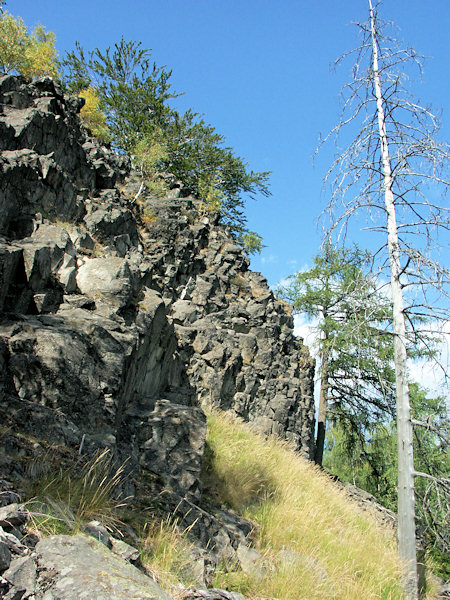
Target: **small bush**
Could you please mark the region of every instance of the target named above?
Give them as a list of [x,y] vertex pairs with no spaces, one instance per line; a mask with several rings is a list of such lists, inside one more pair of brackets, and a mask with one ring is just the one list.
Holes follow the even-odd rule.
[[142,209],[140,217],[141,217],[141,220],[147,228],[148,228],[155,223],[157,219],[157,215],[156,214],[152,209],[145,205]]
[[147,189],[150,194],[160,197],[164,197],[169,190],[168,185],[164,178],[164,162],[168,157],[167,146],[161,130],[156,127],[151,132],[137,142],[132,150],[133,162],[137,171],[141,174],[142,180],[145,184]]

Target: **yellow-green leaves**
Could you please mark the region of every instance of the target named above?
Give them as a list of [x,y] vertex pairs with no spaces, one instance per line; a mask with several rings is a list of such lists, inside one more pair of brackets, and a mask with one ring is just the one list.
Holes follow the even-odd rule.
[[20,17],[15,17],[5,11],[0,17],[0,70],[4,72],[16,72],[30,79],[45,76],[57,77],[58,73],[56,64],[55,33],[46,31],[42,25],[38,25],[31,34]]
[[86,127],[90,130],[92,134],[98,138],[103,142],[109,142],[111,139],[110,133],[106,121],[106,117],[100,108],[100,101],[98,93],[93,87],[88,87],[90,88],[81,91],[78,95],[85,99],[85,104],[81,110],[80,115],[81,120]]
[[225,194],[220,187],[220,182],[218,176],[212,177],[212,176],[203,174],[199,179],[198,184],[198,192],[200,197],[203,202],[203,210],[206,212],[219,212],[222,210],[223,202],[225,198]]
[[4,72],[9,72],[15,70],[19,70],[19,66],[24,61],[24,53],[25,41],[27,37],[27,29],[21,18],[16,19],[11,15],[5,13],[0,16],[0,69]]
[[168,158],[167,144],[163,133],[159,128],[155,127],[153,131],[142,138],[136,143],[133,149],[133,161],[137,169],[140,173],[143,181],[146,185],[148,190],[157,196],[163,196],[168,190],[167,185],[162,175],[162,171],[164,163]]
[[58,73],[56,63],[57,56],[55,46],[56,37],[54,33],[45,31],[45,27],[39,24],[34,30],[32,35],[27,37],[25,44],[25,58],[20,72],[25,76],[31,78],[47,76],[53,77],[57,77]]

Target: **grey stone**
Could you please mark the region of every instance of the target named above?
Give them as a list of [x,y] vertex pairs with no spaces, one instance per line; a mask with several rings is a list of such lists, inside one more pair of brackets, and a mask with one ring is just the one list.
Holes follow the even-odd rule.
[[78,251],[93,251],[95,247],[95,243],[93,239],[87,231],[81,228],[77,227],[75,228],[70,228],[69,233],[74,245]]
[[139,550],[128,544],[122,540],[111,537],[110,539],[111,547],[112,552],[113,552],[128,562],[132,563],[136,566],[139,566],[140,562],[140,555]]
[[80,535],[74,536],[54,536],[41,540],[36,547],[36,551],[39,574],[36,589],[36,598],[42,600],[93,600],[112,600],[170,600],[170,596],[166,593],[150,578],[145,575],[137,568],[108,550],[105,546],[93,538]]
[[196,319],[198,314],[196,306],[194,303],[187,300],[179,300],[173,304],[171,308],[171,315],[172,319],[181,323],[188,324],[194,322]]
[[56,312],[60,305],[62,300],[62,294],[60,290],[51,289],[40,293],[33,294],[34,303],[39,313],[43,313]]
[[200,500],[200,490],[199,483],[206,432],[206,417],[200,409],[176,404],[167,400],[160,400],[156,401],[154,409],[145,420],[142,420],[138,428],[138,435],[140,451],[140,463],[143,468],[161,475],[171,489],[192,500]]
[[[0,311],[16,309],[19,298],[18,297],[19,293],[23,290],[24,284],[24,275],[23,252],[21,248],[5,244],[0,242]],[[27,311],[27,305],[21,309]],[[17,285],[20,280],[22,280],[21,284]]]
[[[19,538],[22,537],[20,533],[13,529],[15,528],[8,527],[9,531],[5,531],[2,526],[0,528],[0,541],[16,554],[22,554],[26,551],[26,547],[22,544]],[[16,532],[20,535],[15,535]]]
[[[0,479],[0,506],[5,506],[9,504],[18,503],[20,498],[17,491],[12,483],[4,479]],[[1,359],[0,357],[0,369],[2,366]],[[0,527],[0,533],[3,531]],[[0,356],[1,357],[1,351]]]
[[4,571],[5,570],[9,567],[11,560],[11,553],[7,545],[2,541],[0,541],[0,572]]
[[106,303],[114,310],[120,309],[127,305],[131,297],[133,290],[131,280],[131,273],[128,264],[124,259],[117,257],[110,257],[106,258],[99,258],[87,259],[85,263],[79,268],[76,279],[78,287],[81,293],[95,300]]
[[112,548],[112,544],[110,536],[106,528],[99,522],[94,520],[84,525],[83,530],[86,534],[93,537],[110,549]]
[[20,504],[15,503],[0,507],[0,527],[7,528],[13,526],[22,525],[26,522],[27,516],[27,511]]
[[[88,229],[98,239],[106,242],[119,236],[127,236],[130,245],[137,242],[138,237],[135,219],[129,209],[119,206],[107,201],[104,205],[98,207],[85,217],[85,222]],[[116,243],[124,242],[126,240],[122,237]]]
[[189,588],[183,592],[182,597],[181,595],[182,600],[246,600],[240,593],[227,591],[216,588],[206,589],[193,588]]
[[36,580],[36,566],[33,560],[29,555],[24,557],[16,558],[11,563],[8,570],[3,573],[3,577],[18,590],[22,590],[24,599],[35,592]]
[[264,563],[262,555],[255,549],[243,544],[239,544],[236,553],[241,569],[246,573],[257,578],[263,578],[266,573],[266,569]]
[[201,547],[207,550],[207,560],[216,565],[238,563],[236,550],[240,544],[246,543],[250,546],[251,541],[247,538],[254,527],[251,522],[228,511],[224,510],[219,511],[217,515],[213,515],[187,499],[174,494],[165,493],[166,511],[178,518],[181,527],[189,531],[190,535],[197,539]]
[[52,277],[59,281],[68,293],[76,290],[75,282],[76,262],[76,250],[66,230],[60,226],[41,223],[31,236],[17,242],[23,250],[24,263],[28,284],[34,291],[43,292],[47,288],[51,288]]
[[73,294],[69,295],[63,295],[63,302],[69,305],[74,308],[83,308],[89,310],[93,310],[95,307],[95,302],[93,299],[83,295],[77,294]]

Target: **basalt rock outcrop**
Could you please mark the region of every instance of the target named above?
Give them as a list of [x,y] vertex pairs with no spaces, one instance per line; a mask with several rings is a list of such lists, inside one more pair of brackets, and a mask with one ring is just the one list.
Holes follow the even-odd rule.
[[[200,477],[206,432],[205,407],[231,411],[265,434],[273,433],[288,439],[298,451],[311,458],[313,450],[313,363],[301,339],[294,336],[291,308],[276,298],[261,275],[249,270],[249,261],[215,213],[203,212],[203,205],[174,181],[166,198],[157,198],[144,191],[137,199],[140,183],[126,159],[92,139],[77,117],[83,101],[65,96],[57,84],[48,78],[28,83],[22,77],[0,76],[0,420],[3,427],[87,454],[109,447],[120,462],[126,459],[130,477],[125,494],[134,496],[132,475],[143,470],[158,479],[167,491],[167,501],[173,509],[185,506],[203,544],[235,552],[251,530],[243,522],[236,528],[199,508],[202,502]],[[20,474],[20,465],[7,457],[0,462],[1,474],[7,478]]]

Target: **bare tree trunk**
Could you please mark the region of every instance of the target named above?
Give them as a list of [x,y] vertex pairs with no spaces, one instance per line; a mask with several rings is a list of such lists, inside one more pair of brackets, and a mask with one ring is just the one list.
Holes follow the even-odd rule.
[[387,221],[389,259],[390,263],[394,337],[394,355],[396,379],[398,470],[398,539],[399,553],[404,571],[405,590],[408,600],[418,600],[418,586],[415,529],[414,472],[412,431],[407,370],[406,333],[402,289],[400,281],[401,270],[394,198],[392,188],[393,182],[390,163],[388,141],[386,131],[382,92],[379,75],[378,54],[373,9],[371,0],[369,0],[373,58],[373,73],[381,148],[384,179],[384,190]]
[[[315,464],[322,466],[326,428],[326,423],[328,404],[328,363],[329,351],[325,344],[321,358],[321,379],[318,416],[318,426],[314,458]],[[328,337],[325,336],[325,343]]]

